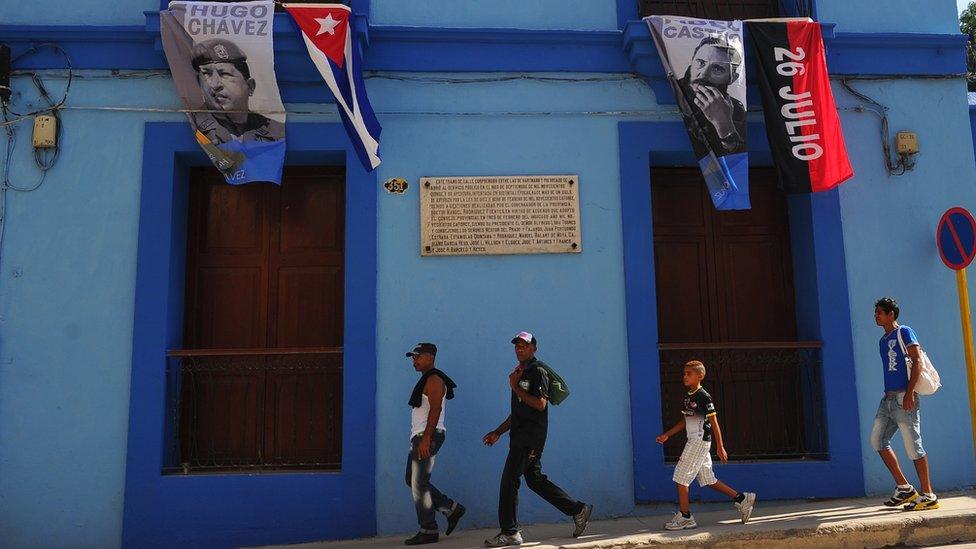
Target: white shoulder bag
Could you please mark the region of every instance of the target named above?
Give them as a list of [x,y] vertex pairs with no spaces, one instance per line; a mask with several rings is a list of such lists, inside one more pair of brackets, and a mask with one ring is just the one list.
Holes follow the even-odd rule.
[[[935,393],[941,386],[940,377],[934,366],[924,350],[919,345],[919,353],[921,361],[919,377],[914,390],[920,395],[930,395]],[[897,338],[905,358],[907,374],[910,380],[913,359],[909,355],[901,333],[901,326],[897,330]]]

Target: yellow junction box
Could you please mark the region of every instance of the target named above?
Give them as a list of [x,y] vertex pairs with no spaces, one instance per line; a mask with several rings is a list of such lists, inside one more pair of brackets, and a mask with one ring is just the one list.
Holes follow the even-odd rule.
[[56,145],[57,119],[53,116],[47,115],[35,116],[34,122],[33,135],[33,148],[54,148]]

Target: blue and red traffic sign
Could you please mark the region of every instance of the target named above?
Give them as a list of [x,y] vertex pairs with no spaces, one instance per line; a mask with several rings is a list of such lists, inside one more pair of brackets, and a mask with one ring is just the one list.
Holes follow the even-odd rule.
[[970,212],[960,207],[949,208],[942,217],[939,223],[937,231],[937,243],[941,259],[946,266],[954,270],[961,270],[966,268],[976,256],[976,221]]

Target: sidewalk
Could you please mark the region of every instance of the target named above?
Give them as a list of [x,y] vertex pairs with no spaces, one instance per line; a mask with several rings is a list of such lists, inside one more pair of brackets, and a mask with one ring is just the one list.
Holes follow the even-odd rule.
[[[928,546],[961,542],[976,542],[976,492],[968,491],[941,496],[939,509],[920,512],[907,512],[883,507],[880,502],[884,497],[793,502],[764,502],[760,499],[750,522],[743,526],[735,509],[727,507],[695,513],[698,529],[675,532],[664,532],[662,525],[671,515],[657,514],[591,522],[584,535],[577,539],[571,538],[572,522],[523,526],[524,546],[539,549],[562,547],[613,549],[634,548],[660,545],[706,547],[789,547],[793,549],[817,548],[907,546]],[[406,547],[401,543],[414,532],[393,537],[301,544],[287,547],[307,549],[389,549]],[[441,536],[440,542],[426,546],[432,548],[480,548],[484,539],[497,533],[497,529],[466,530],[462,519],[459,529],[449,537]]]

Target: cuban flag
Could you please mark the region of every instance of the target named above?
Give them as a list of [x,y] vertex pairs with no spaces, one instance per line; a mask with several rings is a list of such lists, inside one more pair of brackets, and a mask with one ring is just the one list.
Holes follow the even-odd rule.
[[353,45],[350,21],[351,9],[343,4],[303,4],[285,3],[284,7],[298,24],[311,58],[334,96],[341,119],[362,163],[368,172],[380,165],[379,142],[381,128],[369,103],[362,77],[362,62],[359,48]]

